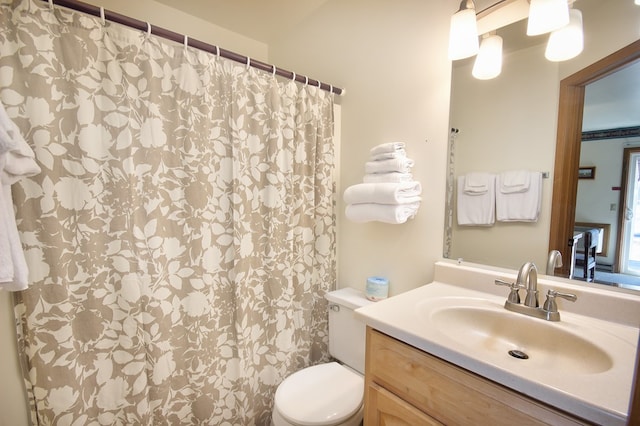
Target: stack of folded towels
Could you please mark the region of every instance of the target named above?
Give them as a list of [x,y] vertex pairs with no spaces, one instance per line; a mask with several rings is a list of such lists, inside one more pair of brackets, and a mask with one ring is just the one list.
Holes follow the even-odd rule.
[[404,142],[389,142],[377,146],[371,149],[371,158],[365,165],[365,173],[362,183],[348,187],[343,194],[343,199],[347,205],[345,213],[348,219],[355,222],[364,222],[377,221],[394,224],[400,224],[415,216],[420,205],[421,197],[421,184],[413,179],[411,172],[414,162],[406,156],[405,146]]

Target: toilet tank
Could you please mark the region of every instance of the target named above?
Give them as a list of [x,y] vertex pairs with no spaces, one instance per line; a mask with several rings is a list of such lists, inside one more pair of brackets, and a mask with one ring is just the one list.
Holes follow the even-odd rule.
[[348,287],[327,293],[325,297],[329,303],[329,351],[331,356],[364,375],[365,347],[365,340],[366,326],[363,322],[355,318],[354,310],[374,302],[369,301],[361,291]]

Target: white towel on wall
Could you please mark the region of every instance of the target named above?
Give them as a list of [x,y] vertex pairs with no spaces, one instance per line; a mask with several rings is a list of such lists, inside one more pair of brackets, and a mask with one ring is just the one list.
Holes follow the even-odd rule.
[[28,273],[27,266],[19,236],[15,219],[11,189],[11,185],[24,176],[29,176],[39,173],[40,169],[35,160],[35,155],[20,133],[18,128],[8,116],[0,103],[0,139],[4,140],[0,144],[10,149],[0,153],[0,289],[11,291],[17,291],[26,289],[28,285]]
[[363,183],[371,183],[394,182],[408,182],[413,181],[413,176],[411,173],[390,172],[386,173],[379,173],[365,174],[363,177]]
[[369,174],[374,173],[384,173],[393,172],[406,173],[410,173],[412,168],[414,164],[413,160],[406,158],[394,158],[396,159],[391,159],[379,161],[369,161],[365,163],[365,173]]
[[[541,208],[542,192],[542,172],[527,172],[530,176],[528,189],[526,191],[514,192],[504,192],[501,190],[496,190],[496,212],[497,220],[503,222],[512,222],[516,221],[527,222],[537,222]],[[503,181],[507,174],[503,173],[498,176],[497,183],[497,188],[503,188]]]
[[484,172],[472,172],[464,175],[464,192],[468,194],[481,194],[485,193],[489,190],[490,186],[494,185],[495,179],[494,175]]
[[359,204],[366,203],[389,204],[407,204],[421,201],[421,187],[420,183],[416,181],[411,182],[395,183],[364,183],[353,185],[347,188],[343,195],[343,199],[346,204]]
[[346,206],[345,213],[346,217],[353,222],[362,223],[377,221],[392,224],[401,224],[414,217],[417,213],[420,203],[390,205],[386,204],[365,203],[361,204],[351,204]]
[[386,142],[388,143],[383,143],[372,148],[371,147],[370,153],[372,157],[380,154],[397,152],[398,153],[405,153],[405,144],[402,142]]
[[513,193],[526,192],[529,188],[531,183],[531,179],[532,173],[526,170],[517,170],[505,172],[500,175],[500,185],[499,190],[503,193]]
[[460,226],[492,226],[495,222],[495,184],[496,176],[488,174],[489,185],[486,192],[482,193],[467,193],[464,191],[466,176],[463,175],[458,177],[457,194],[457,221]]

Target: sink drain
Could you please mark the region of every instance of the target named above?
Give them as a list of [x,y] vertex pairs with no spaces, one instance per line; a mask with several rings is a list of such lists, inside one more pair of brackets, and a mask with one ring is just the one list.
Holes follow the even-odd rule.
[[519,359],[528,359],[529,357],[526,353],[519,350],[509,350],[508,353],[513,357]]

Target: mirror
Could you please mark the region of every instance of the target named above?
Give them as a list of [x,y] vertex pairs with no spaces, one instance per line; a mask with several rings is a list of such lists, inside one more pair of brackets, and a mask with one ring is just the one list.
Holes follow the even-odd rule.
[[[542,179],[542,205],[537,223],[514,222],[510,223],[499,222],[489,227],[461,227],[456,224],[454,185],[448,184],[448,199],[452,201],[452,218],[445,243],[445,257],[462,259],[474,262],[516,269],[525,261],[534,261],[541,273],[545,271],[549,247],[556,247],[562,250],[565,267],[555,275],[566,273],[570,262],[566,246],[565,235],[574,224],[558,224],[551,214],[558,215],[557,210],[566,206],[554,200],[561,192],[554,193],[553,208],[552,212],[552,193],[559,180],[565,183],[571,177],[562,172],[567,166],[556,164],[556,141],[563,136],[559,125],[566,127],[566,121],[559,122],[558,112],[561,81],[636,40],[638,36],[637,24],[640,20],[640,8],[631,1],[602,2],[597,0],[576,0],[574,7],[582,10],[585,34],[585,50],[575,59],[560,63],[551,63],[544,58],[546,36],[525,37],[526,19],[497,30],[504,40],[504,54],[502,74],[494,80],[479,81],[470,76],[474,58],[453,63],[450,127],[459,129],[459,134],[452,136],[450,162],[455,177],[474,171],[497,173],[510,170],[526,169],[549,173],[549,179]],[[573,204],[565,209],[572,223],[575,219],[575,193]],[[577,185],[577,167],[573,175],[573,185]],[[557,160],[562,161],[567,153],[563,153]]]

